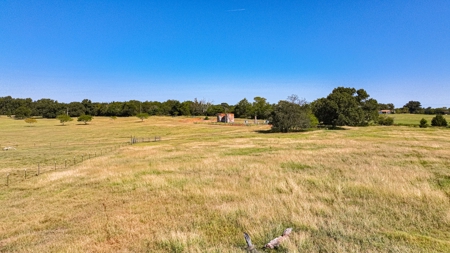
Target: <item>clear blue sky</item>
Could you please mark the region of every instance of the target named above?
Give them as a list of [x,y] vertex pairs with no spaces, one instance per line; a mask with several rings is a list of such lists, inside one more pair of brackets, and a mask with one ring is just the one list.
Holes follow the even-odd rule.
[[310,101],[327,96],[336,86],[362,88],[381,103],[394,103],[398,108],[411,100],[418,100],[425,106],[437,107],[450,105],[450,0],[417,1],[413,0],[357,1],[281,1],[277,0],[177,1],[166,0],[128,1],[70,1],[0,0],[0,95],[34,99],[49,98],[63,102],[80,101],[85,98],[98,102],[137,100],[164,101],[168,99],[189,100],[196,98],[233,104],[244,98],[252,101],[254,96],[263,96],[272,104],[293,94]]

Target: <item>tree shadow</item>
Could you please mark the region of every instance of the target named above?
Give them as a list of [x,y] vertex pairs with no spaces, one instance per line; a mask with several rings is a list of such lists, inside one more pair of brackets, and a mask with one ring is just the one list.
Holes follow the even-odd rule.
[[335,127],[330,127],[325,129],[330,130],[350,130],[343,127],[337,127],[339,126]]
[[268,129],[270,130],[255,130],[256,133],[264,134],[268,134],[283,133],[287,134],[292,133],[301,133],[314,131],[316,129],[307,129],[295,130],[291,130],[288,132],[284,132]]

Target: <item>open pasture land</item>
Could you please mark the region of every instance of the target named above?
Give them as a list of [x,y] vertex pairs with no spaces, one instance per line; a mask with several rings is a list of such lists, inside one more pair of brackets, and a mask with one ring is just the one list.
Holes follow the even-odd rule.
[[[289,238],[276,252],[450,252],[450,130],[437,128],[380,127],[346,128],[346,130],[321,130],[283,134],[268,133],[269,126],[236,126],[208,124],[199,119],[176,117],[152,117],[141,122],[136,118],[96,118],[88,125],[79,125],[73,121],[62,127],[57,120],[40,119],[34,126],[2,116],[0,120],[0,145],[15,146],[16,150],[0,151],[0,252],[244,252],[245,244],[243,232],[248,232],[259,251],[266,252],[261,247],[288,227],[294,228]],[[50,169],[54,160],[60,164],[67,159],[100,150],[102,154],[64,168]],[[19,180],[17,175],[26,168],[32,170],[38,161],[46,166],[45,173]],[[143,137],[161,136],[161,141],[125,145],[132,135]],[[5,186],[5,173],[15,174],[9,186]]]
[[[394,124],[404,125],[419,126],[421,118],[427,119],[428,125],[431,125],[431,119],[437,115],[419,114],[390,114],[386,116],[393,117],[394,119]],[[443,115],[446,120],[450,123],[450,119],[449,115]]]

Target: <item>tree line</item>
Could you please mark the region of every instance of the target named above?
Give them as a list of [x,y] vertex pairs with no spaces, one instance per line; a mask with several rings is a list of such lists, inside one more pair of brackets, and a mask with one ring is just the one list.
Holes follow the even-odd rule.
[[446,108],[422,108],[419,101],[410,101],[401,108],[394,108],[393,103],[385,104],[379,103],[363,89],[336,87],[327,97],[321,98],[309,103],[295,95],[289,96],[286,100],[282,100],[275,104],[269,103],[265,97],[254,97],[252,102],[244,98],[234,105],[226,103],[214,104],[210,101],[196,99],[181,102],[177,100],[168,100],[164,102],[131,100],[124,102],[93,102],[88,99],[84,99],[80,102],[61,103],[55,100],[45,98],[34,101],[30,98],[22,99],[23,98],[0,97],[0,115],[12,115],[19,120],[33,116],[62,119],[62,115],[70,117],[79,117],[79,121],[87,121],[80,115],[118,117],[137,116],[142,119],[146,115],[185,116],[213,116],[219,113],[234,113],[236,118],[252,118],[269,120],[275,130],[284,132],[309,128],[321,124],[333,127],[342,126],[365,126],[371,124],[389,125],[393,123],[391,118],[385,116],[379,117],[380,110],[388,110],[394,113],[418,113],[443,114],[447,112]]
[[48,118],[55,118],[59,115],[65,114],[71,117],[78,117],[82,115],[101,116],[111,116],[122,117],[135,116],[140,113],[147,113],[148,115],[171,116],[212,116],[218,113],[227,112],[233,113],[238,117],[243,118],[255,116],[260,119],[267,119],[273,109],[273,105],[268,102],[266,98],[260,97],[255,97],[253,102],[250,102],[245,98],[235,105],[230,105],[226,103],[214,104],[210,101],[197,99],[181,102],[177,100],[168,100],[164,102],[154,101],[143,101],[133,100],[122,102],[115,101],[107,103],[105,102],[93,102],[88,99],[84,99],[80,102],[63,103],[47,98],[41,99],[34,101],[30,98],[12,98],[10,95],[5,97],[0,97],[0,115],[14,116],[18,119],[22,119],[33,116]]

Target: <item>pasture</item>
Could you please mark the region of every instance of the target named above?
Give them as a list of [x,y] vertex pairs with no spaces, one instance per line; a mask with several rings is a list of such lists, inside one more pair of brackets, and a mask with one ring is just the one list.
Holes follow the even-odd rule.
[[[437,115],[414,114],[390,114],[386,116],[393,117],[394,119],[394,124],[405,125],[415,126],[419,126],[421,118],[422,119],[423,118],[427,120],[429,126],[430,125],[431,127],[431,119]],[[444,115],[444,117],[450,124],[450,119],[449,115]]]
[[[57,120],[41,119],[31,127],[23,121],[0,116],[0,146],[16,146],[16,150],[0,152],[0,252],[245,252],[244,232],[249,233],[259,252],[450,252],[450,129],[440,128],[423,129],[404,126],[347,128],[343,130],[319,130],[284,134],[267,132],[268,125],[238,126],[211,124],[200,119],[183,117],[152,117],[142,122],[136,118],[96,118],[87,125],[70,122],[61,127]],[[290,238],[277,250],[261,249],[263,245],[282,233],[287,226],[293,228]],[[127,145],[131,135],[141,137],[161,136],[161,141]],[[45,172],[20,179],[23,170],[34,171],[38,162]],[[63,167],[64,161],[94,153],[94,157]],[[4,185],[7,172],[14,175],[9,186]],[[59,165],[53,169],[54,161]]]

